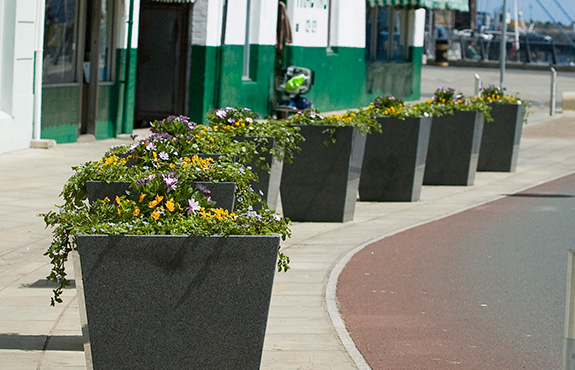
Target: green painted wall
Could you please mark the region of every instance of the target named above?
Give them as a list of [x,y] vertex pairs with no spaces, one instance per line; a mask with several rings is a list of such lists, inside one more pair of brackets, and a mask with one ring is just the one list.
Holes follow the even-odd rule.
[[188,106],[190,118],[196,122],[203,122],[204,118],[206,112],[213,108],[216,79],[215,81],[216,70],[218,63],[219,51],[219,47],[211,47],[199,45],[193,45],[191,53],[191,63],[189,87],[189,99]]
[[[273,89],[275,50],[274,45],[252,45],[250,51],[251,68],[250,79],[243,79],[243,56],[244,49],[242,45],[226,45],[222,48],[201,46],[194,45],[192,49],[192,55],[190,79],[190,89],[189,114],[191,119],[197,122],[202,122],[206,112],[214,108],[229,106],[247,107],[261,114],[266,115],[270,112]],[[216,79],[219,73],[220,79]]]
[[275,45],[251,45],[250,50],[250,79],[243,79],[243,69],[244,47],[240,45],[226,45],[224,48],[220,97],[220,107],[227,106],[234,106],[247,107],[261,114],[266,115],[269,113],[272,106],[274,72],[275,54]]
[[60,143],[76,142],[78,133],[79,122],[80,86],[76,85],[74,86],[56,86],[44,87],[42,90],[42,128],[41,137],[44,139],[53,139]]
[[[129,73],[125,74],[127,62],[125,50],[117,50],[116,67],[116,82],[101,83],[99,87],[96,129],[95,135],[97,140],[112,138],[122,133],[131,133],[133,129],[135,98],[136,64],[136,49],[132,49],[129,62]],[[42,107],[42,138],[55,140],[60,143],[76,142],[81,121],[80,104],[82,84],[62,86],[47,86],[43,88]],[[126,111],[122,108],[126,105]],[[128,90],[126,95],[126,85]]]
[[419,99],[421,77],[421,62],[422,48],[410,48],[410,61],[399,63],[366,62],[364,48],[334,48],[333,52],[328,52],[326,48],[317,48],[288,46],[287,59],[288,65],[295,65],[309,68],[315,72],[315,84],[306,96],[321,111],[326,111],[348,109],[367,105],[377,97],[383,95],[392,95],[404,98],[406,100],[415,100]]
[[116,135],[124,133],[132,133],[134,126],[135,98],[136,75],[137,65],[137,49],[132,49],[128,52],[124,49],[118,49],[116,53],[116,76],[118,76],[118,106],[117,115],[115,119],[117,123],[116,126]]

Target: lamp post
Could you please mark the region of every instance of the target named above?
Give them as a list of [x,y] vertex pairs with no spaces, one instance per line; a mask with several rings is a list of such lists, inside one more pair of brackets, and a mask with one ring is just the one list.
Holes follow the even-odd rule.
[[504,80],[506,61],[506,55],[507,35],[506,31],[507,27],[507,0],[503,0],[502,16],[501,21],[502,19],[502,31],[500,49],[500,87],[503,88],[504,84]]

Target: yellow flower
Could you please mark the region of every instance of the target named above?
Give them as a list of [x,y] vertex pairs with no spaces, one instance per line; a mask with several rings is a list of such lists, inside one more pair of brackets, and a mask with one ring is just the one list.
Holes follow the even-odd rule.
[[121,200],[119,196],[116,196],[115,200],[118,205],[121,205]]
[[136,217],[140,214],[140,209],[138,208],[136,208],[133,212],[133,216],[137,216]]
[[121,211],[119,208],[117,211],[118,216],[121,216]]
[[111,200],[107,197],[106,196],[103,200],[104,203],[109,203],[110,201]]
[[156,195],[155,199],[153,201],[149,202],[149,208],[153,208],[157,206],[163,199],[163,196]]
[[141,203],[147,195],[148,194],[140,194],[139,201]]
[[156,220],[158,220],[160,216],[160,213],[156,211],[154,211],[151,216]]
[[172,198],[166,202],[166,208],[171,212],[173,212],[175,208],[175,204],[173,200],[173,198]]

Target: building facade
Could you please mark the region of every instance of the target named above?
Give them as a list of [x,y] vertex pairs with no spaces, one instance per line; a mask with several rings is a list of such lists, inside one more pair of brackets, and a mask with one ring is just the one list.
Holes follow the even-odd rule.
[[[301,66],[314,71],[315,83],[306,96],[322,112],[365,106],[379,95],[393,95],[409,100],[419,99],[425,12],[415,0],[179,0],[46,0],[42,19],[31,15],[30,9],[37,9],[42,0],[0,0],[0,88],[0,114],[1,152],[28,147],[34,128],[34,108],[41,113],[41,120],[36,126],[41,139],[53,139],[60,143],[75,142],[82,134],[104,139],[131,132],[134,127],[145,127],[148,122],[171,115],[186,115],[201,123],[208,110],[225,106],[249,107],[265,116],[274,114],[277,101],[276,85],[286,66]],[[39,47],[32,36],[43,32],[43,42]],[[35,95],[33,87],[40,77],[43,87]],[[34,60],[41,61],[41,73],[34,70]],[[415,4],[396,6],[396,1],[409,1]],[[41,111],[33,100],[41,95]],[[42,51],[41,58],[33,56],[38,50]],[[19,140],[5,139],[11,136]]]

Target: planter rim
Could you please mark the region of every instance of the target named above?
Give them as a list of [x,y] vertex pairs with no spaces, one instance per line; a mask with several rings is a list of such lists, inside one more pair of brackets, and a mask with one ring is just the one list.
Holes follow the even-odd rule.
[[181,235],[159,234],[94,234],[76,234],[76,237],[119,237],[142,238],[146,237],[167,238],[180,238],[184,239],[191,238],[251,238],[255,237],[266,238],[280,238],[280,235],[275,233],[268,235],[259,235],[261,234],[253,235],[201,235],[187,234]]

